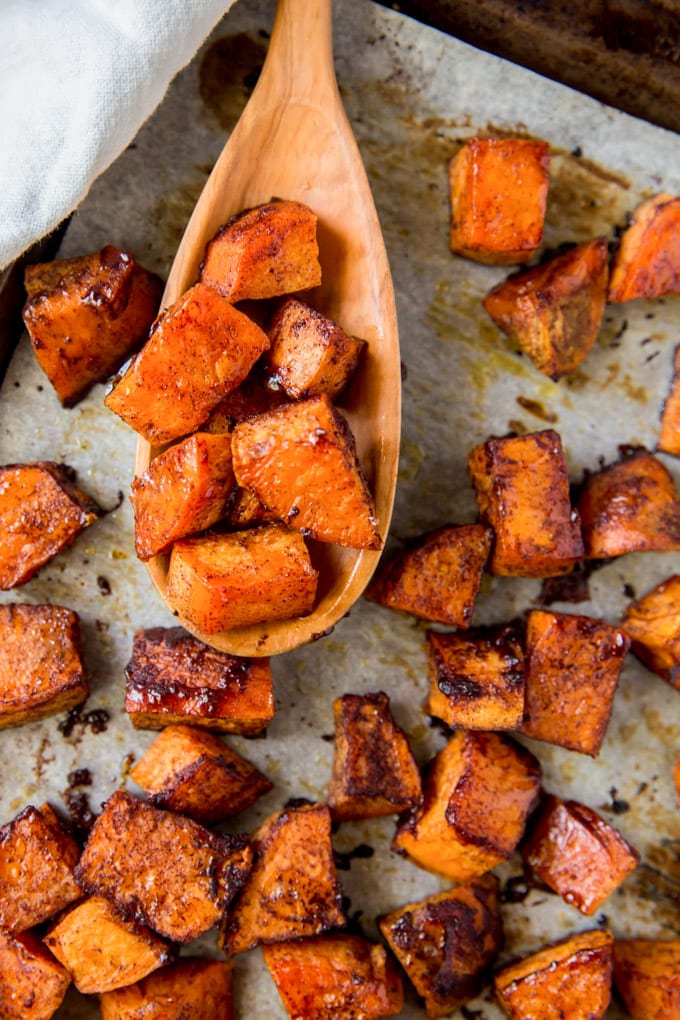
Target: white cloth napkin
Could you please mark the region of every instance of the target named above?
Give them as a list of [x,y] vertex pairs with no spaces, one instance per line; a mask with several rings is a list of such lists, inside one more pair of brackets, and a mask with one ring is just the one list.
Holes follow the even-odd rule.
[[105,170],[126,147],[162,99],[174,75],[189,62],[209,32],[235,0],[0,0],[0,269],[62,221],[82,201],[95,178]]

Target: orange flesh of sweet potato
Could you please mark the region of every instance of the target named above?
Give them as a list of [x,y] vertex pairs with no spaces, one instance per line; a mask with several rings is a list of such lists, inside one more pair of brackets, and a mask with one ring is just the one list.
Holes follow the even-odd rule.
[[613,962],[614,984],[633,1020],[673,1020],[680,1015],[680,940],[616,939],[613,949]]
[[69,974],[34,934],[28,932],[20,935],[0,931],[0,1004],[3,1020],[49,1020],[57,1011],[71,982]]
[[24,277],[28,298],[23,310],[23,318],[37,361],[49,379],[63,405],[71,406],[79,401],[95,383],[103,381],[116,371],[143,341],[158,311],[163,287],[160,279],[140,266],[131,254],[106,245],[101,251],[81,257],[28,266]]
[[267,336],[255,323],[210,288],[198,282],[158,317],[147,342],[105,399],[105,404],[152,444],[162,445],[193,432],[202,424],[225,395],[240,384],[269,343]]
[[680,575],[673,575],[627,607],[620,625],[631,640],[631,651],[650,669],[676,688],[680,690]]
[[634,210],[632,223],[622,236],[620,246],[614,257],[609,288],[608,300],[614,304],[637,298],[654,298],[667,294],[680,292],[680,197],[660,194],[643,203]]
[[673,367],[673,374],[670,389],[664,403],[661,414],[659,434],[657,444],[657,450],[676,456],[680,456],[680,345],[674,350]]
[[232,1020],[233,1013],[232,992],[232,965],[227,961],[187,957],[156,971],[132,985],[103,993],[99,999],[102,1020]]

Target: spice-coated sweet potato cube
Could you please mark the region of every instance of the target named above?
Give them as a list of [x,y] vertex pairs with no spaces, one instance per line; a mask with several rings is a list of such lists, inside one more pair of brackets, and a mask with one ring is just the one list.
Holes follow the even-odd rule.
[[363,695],[346,694],[334,701],[335,749],[333,769],[328,792],[328,803],[334,821],[377,817],[401,812],[418,804],[422,795],[420,774],[412,753],[406,735],[396,723],[392,715],[388,696],[382,692]]
[[606,303],[608,275],[608,248],[606,238],[598,238],[567,251],[535,267],[510,277],[493,288],[481,302],[496,325],[531,359],[538,370],[556,380],[573,371],[593,347],[599,331]]
[[473,483],[482,520],[494,529],[495,539],[490,565],[491,572],[498,575],[541,577],[557,576],[569,572],[584,553],[578,515],[571,506],[566,460],[559,435],[552,429],[504,439],[493,437],[473,449],[468,459],[468,470]]
[[490,553],[493,535],[490,529],[480,524],[442,527],[422,536],[411,543],[390,562],[367,594],[368,598],[390,608],[407,612],[424,619],[459,628],[469,627],[484,568]]
[[502,946],[503,932],[498,893],[498,880],[491,874],[477,880],[431,896],[393,911],[379,920],[379,927],[390,948],[404,969],[424,1003],[428,1018],[447,1017],[481,992],[484,974]]
[[538,800],[540,789],[540,764],[528,751],[504,735],[461,730],[456,733],[432,762],[428,772],[421,806],[399,824],[391,849],[407,856],[421,867],[460,883],[478,877],[512,855],[522,836],[528,816]]
[[33,933],[16,934],[0,931],[0,1008],[4,1020],[50,1020],[58,1009],[71,982],[69,974]]
[[234,656],[211,647],[197,640],[181,627],[163,628],[141,629],[134,634],[131,660],[126,667],[126,690],[125,709],[136,728],[160,729],[174,723],[187,723],[211,730],[255,736],[261,733],[271,721],[275,712],[270,661],[268,656],[256,659]]
[[79,534],[100,516],[101,510],[93,500],[73,484],[71,471],[66,465],[49,462],[35,462],[0,467],[0,590],[8,590],[27,582],[38,569],[72,543]]
[[272,783],[249,762],[224,743],[218,736],[201,729],[184,725],[173,725],[164,729],[150,746],[142,758],[130,771],[130,779],[141,787],[155,806],[172,810],[206,824],[237,814],[250,806],[261,796],[272,788]]
[[193,957],[185,957],[152,973],[131,985],[102,993],[99,1000],[102,1020],[192,1020],[232,1020],[233,1013],[232,992],[232,967],[228,961]]
[[501,970],[494,978],[495,993],[510,1020],[564,1020],[601,1020],[611,1000],[612,964],[612,936],[607,930],[592,930],[573,935]]
[[123,912],[132,913],[161,935],[176,942],[189,942],[218,923],[230,901],[243,884],[250,870],[251,852],[247,837],[240,835],[216,835],[189,819],[154,807],[119,789],[107,800],[91,831],[76,870],[76,879],[87,893],[106,897]]
[[300,1020],[375,1020],[400,1013],[403,1007],[402,981],[396,966],[382,946],[357,935],[342,933],[264,946],[263,956],[289,1017]]
[[97,253],[27,267],[24,278],[28,299],[23,309],[23,318],[37,361],[49,379],[63,406],[71,406],[79,401],[95,383],[103,381],[116,371],[144,340],[159,308],[163,288],[160,279],[140,266],[131,253],[107,246]]
[[487,631],[466,634],[427,632],[429,688],[426,710],[430,715],[442,719],[448,726],[492,731],[517,729],[523,719],[525,674],[524,655],[520,635],[515,627],[509,625]]
[[322,394],[281,407],[266,414],[241,422],[235,427],[232,440],[234,470],[239,484],[253,492],[261,502],[292,527],[320,540],[354,548],[380,549],[382,542],[377,527],[374,504],[358,460],[354,438],[346,421],[334,407],[326,395]]
[[255,323],[212,289],[198,282],[158,317],[146,343],[105,399],[105,404],[152,444],[162,445],[196,431],[226,394],[241,383],[269,343],[268,337]]
[[501,265],[526,263],[540,247],[542,239],[549,179],[549,148],[545,142],[525,139],[505,139],[473,138],[467,141],[450,163],[449,176],[451,211],[450,247],[453,252],[482,263]]
[[227,222],[208,243],[201,267],[201,280],[232,302],[248,299],[264,299],[313,288],[321,284],[321,275],[316,234],[317,217],[306,205],[293,201],[273,201],[239,213]]
[[331,841],[331,821],[328,807],[319,803],[282,809],[268,818],[252,836],[253,858],[252,870],[240,895],[222,923],[221,944],[228,955],[243,952],[257,945],[316,935],[345,924]]
[[675,348],[673,360],[673,374],[669,391],[664,402],[660,418],[660,427],[657,444],[657,450],[676,456],[680,456],[680,345]]
[[659,194],[641,204],[634,211],[631,224],[623,235],[618,249],[613,259],[608,299],[612,303],[618,303],[637,298],[655,298],[667,294],[680,292],[680,197],[663,194]]
[[658,940],[641,938],[615,940],[613,950],[613,966],[614,984],[633,1020],[675,1020],[680,1014],[680,940]]
[[256,528],[227,533],[203,535],[179,540],[173,544],[167,578],[167,599],[172,608],[202,632],[211,633],[276,620],[305,616],[313,609],[319,573],[312,565],[310,555],[303,537],[283,524],[271,523]]
[[563,801],[552,795],[546,798],[536,818],[532,822],[531,830],[521,849],[524,862],[542,882],[585,915],[592,916],[639,863],[639,854],[618,832],[590,807],[574,801]]
[[45,937],[45,943],[70,975],[76,988],[84,994],[96,994],[133,983],[172,960],[172,952],[168,944],[139,922],[127,920],[106,898],[95,896],[85,899],[71,907],[50,929]]
[[622,628],[631,640],[631,652],[650,669],[680,691],[680,575],[672,575],[640,598],[630,603],[625,610],[621,623]]
[[577,505],[582,524],[586,556],[595,559],[608,558],[631,552],[680,550],[680,498],[671,475],[661,461],[646,451],[640,449],[625,455],[618,461],[589,476],[584,485]]
[[623,631],[603,621],[584,616],[535,610],[528,613],[525,650],[526,660],[525,712],[520,731],[530,737],[596,757],[599,752],[609,720],[615,693],[625,656],[629,647],[629,639]]

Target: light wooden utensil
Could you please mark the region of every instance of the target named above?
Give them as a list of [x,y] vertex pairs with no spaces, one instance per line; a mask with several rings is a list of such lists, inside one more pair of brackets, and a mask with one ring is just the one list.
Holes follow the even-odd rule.
[[[276,197],[302,201],[317,214],[323,284],[304,298],[349,333],[368,340],[368,354],[341,405],[355,436],[361,464],[375,498],[379,530],[386,539],[395,495],[400,432],[401,394],[399,345],[393,289],[382,234],[361,157],[340,99],[332,60],[332,0],[278,0],[268,55],[255,90],[205,186],[182,239],[164,292],[163,307],[168,306],[196,281],[207,240],[235,213]],[[284,652],[322,636],[348,612],[367,586],[381,553],[313,542],[312,558],[320,573],[317,607],[310,616],[205,635],[180,616],[177,621],[206,643],[235,655],[260,656]],[[165,601],[168,556],[159,556],[148,562],[149,573]],[[135,470],[140,475],[158,451],[140,439]]]

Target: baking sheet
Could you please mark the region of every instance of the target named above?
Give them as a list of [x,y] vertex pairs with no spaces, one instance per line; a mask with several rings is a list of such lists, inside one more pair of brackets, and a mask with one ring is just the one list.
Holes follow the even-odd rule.
[[[463,139],[479,131],[544,137],[554,149],[545,246],[611,233],[642,196],[658,191],[680,192],[678,138],[370,3],[335,0],[335,50],[339,85],[361,149],[384,231],[395,283],[404,369],[402,454],[390,549],[401,539],[444,523],[467,523],[476,517],[474,495],[464,470],[468,451],[490,434],[554,427],[562,434],[572,478],[615,458],[619,444],[655,445],[659,411],[670,380],[673,347],[678,340],[678,298],[609,307],[597,345],[575,374],[555,385],[510,348],[480,308],[480,298],[508,271],[470,264],[448,252],[447,163]],[[103,407],[103,386],[72,410],[61,410],[24,337],[7,373],[0,401],[0,461],[63,460],[77,470],[80,484],[110,511],[23,588],[0,595],[0,601],[54,602],[80,612],[92,695],[77,719],[56,718],[0,734],[3,775],[0,821],[8,820],[24,806],[49,800],[62,810],[72,771],[89,768],[93,784],[75,788],[94,809],[119,786],[155,735],[133,730],[123,712],[124,674],[136,628],[173,623],[133,552],[132,514],[127,494],[134,464],[135,435]],[[536,891],[503,907],[507,944],[500,961],[525,954],[567,933],[607,922],[616,935],[677,936],[680,932],[680,815],[669,772],[680,750],[679,695],[628,657],[602,752],[597,760],[524,739],[543,764],[545,788],[596,807],[640,850],[644,862],[594,919],[586,919],[555,896]],[[64,258],[111,244],[130,248],[147,267],[166,274],[190,210],[245,101],[263,58],[274,9],[270,0],[239,0],[131,146],[94,187],[68,228],[60,253]],[[329,637],[273,661],[277,713],[265,739],[229,741],[275,781],[275,789],[227,829],[249,831],[290,797],[324,798],[332,763],[332,700],[341,693],[385,690],[422,763],[445,743],[420,709],[426,692],[425,624],[361,600]],[[393,819],[343,825],[335,837],[350,914],[373,937],[375,916],[448,885],[389,852]],[[622,557],[591,574],[589,602],[553,604],[553,608],[617,621],[633,590],[639,596],[680,568],[680,555],[645,554]],[[236,1018],[286,1017],[258,950],[235,959]],[[541,603],[541,582],[487,577],[475,611],[475,623],[501,622]],[[70,992],[57,1017],[72,1020],[98,1016],[97,1003]],[[458,1014],[494,1020],[502,1015],[486,994]],[[515,858],[498,871],[509,892],[522,867]],[[408,992],[404,1018],[426,1015]],[[201,951],[216,953],[213,933],[201,940]],[[678,482],[680,464],[663,458]],[[360,845],[372,847],[372,856],[352,855]],[[615,1002],[607,1017],[624,1016]]]

